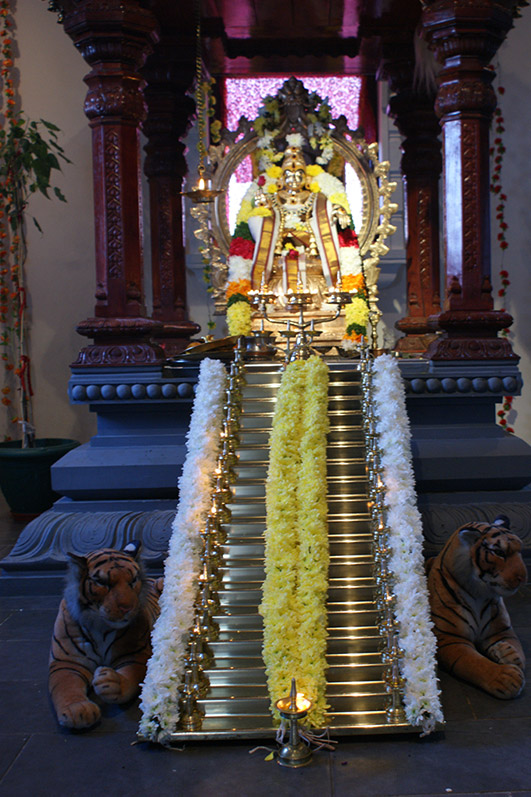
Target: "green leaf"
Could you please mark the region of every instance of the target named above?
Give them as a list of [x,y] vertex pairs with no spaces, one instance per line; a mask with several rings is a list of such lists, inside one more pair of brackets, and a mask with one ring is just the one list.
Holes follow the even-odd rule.
[[65,196],[58,187],[54,187],[53,190],[55,195],[60,201],[65,202],[67,201]]
[[33,222],[36,227],[39,231],[39,232],[43,233],[43,231],[40,225],[35,217],[32,217]]
[[60,132],[60,128],[55,125],[54,124],[43,119],[40,119],[40,121],[49,131]]
[[229,298],[227,302],[227,309],[234,304],[238,302],[245,302],[250,305],[250,302],[247,296],[243,294],[239,293],[233,293]]
[[61,170],[60,169],[60,165],[58,160],[56,156],[52,153],[48,153],[47,159],[48,161],[49,166],[53,169]]

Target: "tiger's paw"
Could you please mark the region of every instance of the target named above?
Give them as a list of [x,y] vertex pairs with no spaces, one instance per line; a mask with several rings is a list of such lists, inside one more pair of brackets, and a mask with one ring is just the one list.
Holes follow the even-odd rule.
[[92,686],[95,692],[101,699],[107,703],[117,703],[124,702],[127,698],[124,694],[124,677],[112,668],[100,666],[96,669],[93,678]]
[[498,664],[495,669],[485,689],[494,696],[500,699],[509,699],[516,698],[521,692],[525,684],[525,677],[523,671],[517,666],[510,664]]
[[89,700],[81,700],[65,706],[57,712],[58,723],[63,727],[71,729],[80,730],[91,728],[100,720],[101,716],[100,708],[93,702]]
[[511,664],[523,670],[525,666],[525,662],[520,652],[507,640],[501,640],[490,648],[488,652],[489,658],[498,663],[503,664]]

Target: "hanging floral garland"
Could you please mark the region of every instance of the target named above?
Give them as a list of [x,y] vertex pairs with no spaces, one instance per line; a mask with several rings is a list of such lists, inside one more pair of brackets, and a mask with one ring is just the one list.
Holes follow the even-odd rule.
[[277,700],[289,692],[291,680],[295,676],[298,689],[314,702],[308,721],[315,727],[322,727],[326,720],[326,669],[328,562],[327,488],[326,475],[326,437],[328,429],[328,367],[319,357],[313,357],[308,360],[290,363],[284,373],[278,395],[270,442],[270,461],[266,487],[267,528],[265,538],[265,576],[260,612],[264,619],[263,656],[265,664],[272,711]]
[[178,692],[183,676],[188,633],[193,623],[194,605],[201,565],[201,544],[200,531],[203,527],[209,510],[213,481],[212,475],[216,467],[223,414],[223,403],[227,381],[224,366],[218,361],[205,359],[201,364],[192,415],[186,441],[187,454],[179,484],[179,504],[172,526],[168,557],[165,562],[163,592],[160,599],[160,614],[152,633],[152,655],[149,661],[141,695],[142,716],[138,733],[142,738],[160,742],[174,730],[179,717]]
[[[494,112],[494,127],[495,137],[490,152],[493,163],[490,190],[497,199],[496,212],[496,219],[498,226],[497,240],[501,253],[499,276],[501,287],[498,291],[498,296],[504,303],[507,295],[507,290],[510,285],[509,273],[504,265],[505,252],[508,248],[509,244],[506,238],[508,227],[505,216],[507,197],[503,192],[501,179],[502,175],[503,158],[505,153],[503,135],[505,131],[503,114],[499,105]],[[503,427],[508,433],[514,433],[514,429],[507,425],[507,417],[513,408],[513,396],[504,396],[502,407],[497,413],[499,425]],[[500,96],[504,95],[506,89],[502,86],[498,86],[497,91]],[[503,329],[499,334],[506,338],[510,333],[509,329]]]
[[384,470],[383,479],[386,490],[386,502],[388,506],[387,523],[390,529],[391,558],[390,567],[394,577],[394,593],[396,598],[395,615],[400,627],[399,638],[404,655],[401,661],[401,669],[405,684],[404,704],[408,722],[423,729],[424,733],[430,733],[437,723],[443,721],[436,675],[436,642],[432,627],[422,549],[423,541],[421,518],[417,508],[411,454],[409,421],[407,416],[404,389],[400,371],[395,359],[387,354],[376,358],[373,366],[374,406],[378,418],[376,427],[381,451],[381,463]]
[[[0,103],[3,115],[0,131],[0,354],[5,370],[1,402],[7,409],[10,425],[23,425],[23,443],[27,443],[33,429],[31,372],[28,318],[27,314],[28,294],[24,268],[27,256],[26,233],[27,208],[31,197],[37,191],[49,198],[49,189],[61,201],[67,201],[58,187],[52,187],[53,173],[60,170],[60,161],[69,162],[58,142],[59,127],[43,120],[29,121],[18,107],[20,103],[14,78],[15,44],[13,36],[13,4],[7,0],[0,0]],[[6,433],[6,439],[11,440],[11,433]],[[38,221],[32,220],[40,231]]]

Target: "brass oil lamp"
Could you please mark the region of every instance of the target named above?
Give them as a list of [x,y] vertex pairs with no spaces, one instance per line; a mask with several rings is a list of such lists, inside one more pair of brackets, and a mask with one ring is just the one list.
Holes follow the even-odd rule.
[[312,701],[301,693],[297,693],[295,677],[291,683],[290,695],[278,700],[275,705],[281,717],[289,722],[289,737],[287,742],[282,745],[277,758],[278,764],[286,767],[297,768],[309,764],[312,758],[312,752],[302,739],[299,732],[298,722],[305,717],[312,706]]

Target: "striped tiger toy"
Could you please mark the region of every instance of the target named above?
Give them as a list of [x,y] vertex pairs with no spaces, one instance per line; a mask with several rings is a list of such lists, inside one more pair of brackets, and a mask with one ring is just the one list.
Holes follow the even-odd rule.
[[498,698],[507,699],[518,697],[525,684],[524,670],[526,658],[512,625],[502,597],[512,595],[527,579],[527,572],[521,555],[522,541],[509,530],[509,520],[504,516],[499,516],[493,524],[477,522],[466,524],[454,532],[438,556],[427,563],[431,611],[438,645],[438,661],[443,668]]
[[72,729],[88,729],[99,721],[101,714],[99,705],[87,695],[91,689],[96,699],[108,703],[122,704],[136,696],[146,671],[146,665],[151,653],[151,630],[159,612],[158,601],[162,588],[162,579],[147,579],[138,560],[141,544],[134,541],[125,546],[123,550],[101,549],[84,556],[71,554],[64,597],[60,605],[55,623],[49,659],[49,692],[60,725]]

